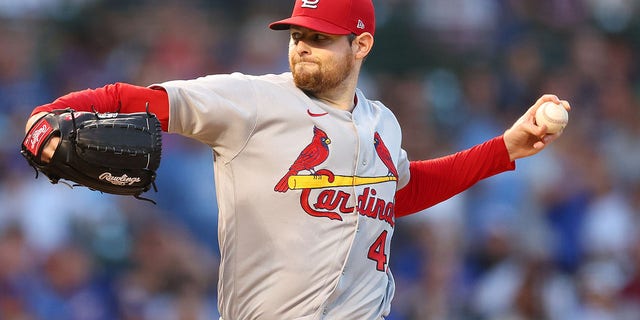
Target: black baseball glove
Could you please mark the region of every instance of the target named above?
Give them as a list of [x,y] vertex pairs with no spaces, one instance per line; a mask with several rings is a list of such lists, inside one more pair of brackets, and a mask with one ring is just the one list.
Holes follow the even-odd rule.
[[[155,184],[156,171],[160,165],[162,142],[161,124],[155,115],[147,112],[125,114],[113,113],[77,112],[71,109],[49,112],[35,122],[26,135],[21,147],[21,153],[36,170],[36,179],[38,171],[44,173],[54,185],[61,179],[72,181],[77,185],[85,186],[91,189],[111,194],[130,195],[140,199],[149,200],[138,196],[153,187],[157,192]],[[56,150],[49,162],[42,161],[42,154],[46,143],[56,136],[61,138]]]

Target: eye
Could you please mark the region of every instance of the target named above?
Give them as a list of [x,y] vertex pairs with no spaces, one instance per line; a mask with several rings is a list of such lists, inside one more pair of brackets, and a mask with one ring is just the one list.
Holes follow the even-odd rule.
[[291,30],[290,35],[290,39],[296,44],[301,41],[305,41],[309,44],[312,44],[320,46],[325,46],[331,42],[333,38],[329,35],[321,33],[306,33],[298,31]]
[[291,39],[295,41],[299,41],[302,37],[301,33],[297,32],[292,32],[290,36],[291,36]]
[[321,34],[315,34],[314,37],[314,41],[322,42],[325,41],[329,40],[329,37],[327,35]]

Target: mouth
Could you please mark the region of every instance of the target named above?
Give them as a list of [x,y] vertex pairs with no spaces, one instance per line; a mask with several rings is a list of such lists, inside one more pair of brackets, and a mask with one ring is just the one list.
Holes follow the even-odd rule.
[[318,72],[320,68],[319,65],[313,62],[305,62],[299,61],[301,62],[296,62],[293,67],[297,73],[313,73]]
[[317,63],[310,61],[298,61],[294,63],[296,64],[294,65],[299,66],[316,66],[317,64]]
[[319,64],[319,62],[317,58],[306,56],[294,56],[293,58],[293,62],[296,64]]

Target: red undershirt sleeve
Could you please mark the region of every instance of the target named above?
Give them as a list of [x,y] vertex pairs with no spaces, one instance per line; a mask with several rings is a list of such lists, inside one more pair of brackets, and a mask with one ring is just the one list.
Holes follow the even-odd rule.
[[53,110],[69,108],[79,111],[85,111],[103,113],[109,112],[130,113],[147,111],[147,101],[149,105],[149,112],[155,114],[158,118],[162,125],[162,130],[167,131],[169,114],[169,103],[168,96],[165,90],[161,88],[152,88],[142,87],[124,83],[114,83],[95,89],[88,89],[67,94],[57,99],[52,103],[39,106],[33,110],[32,115],[41,112],[49,112]]
[[408,184],[396,193],[395,208],[396,218],[418,212],[441,202],[467,189],[480,180],[502,172],[515,169],[515,162],[510,160],[502,135],[473,147],[445,157],[427,160],[410,162],[410,180]]

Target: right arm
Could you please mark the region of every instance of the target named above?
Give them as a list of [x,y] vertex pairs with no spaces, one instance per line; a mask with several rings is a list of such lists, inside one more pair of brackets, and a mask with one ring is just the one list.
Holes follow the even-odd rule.
[[[169,114],[169,103],[168,96],[165,90],[161,88],[154,88],[154,89],[122,83],[115,83],[96,89],[89,89],[70,93],[55,100],[54,102],[36,107],[27,121],[25,128],[26,133],[37,120],[48,112],[59,109],[63,109],[70,108],[76,111],[83,111],[103,113],[111,112],[126,113],[143,112],[147,111],[147,102],[149,106],[148,112],[155,114],[161,123],[163,131],[167,131]],[[46,162],[50,160],[60,139],[54,136],[46,145],[41,159]]]

